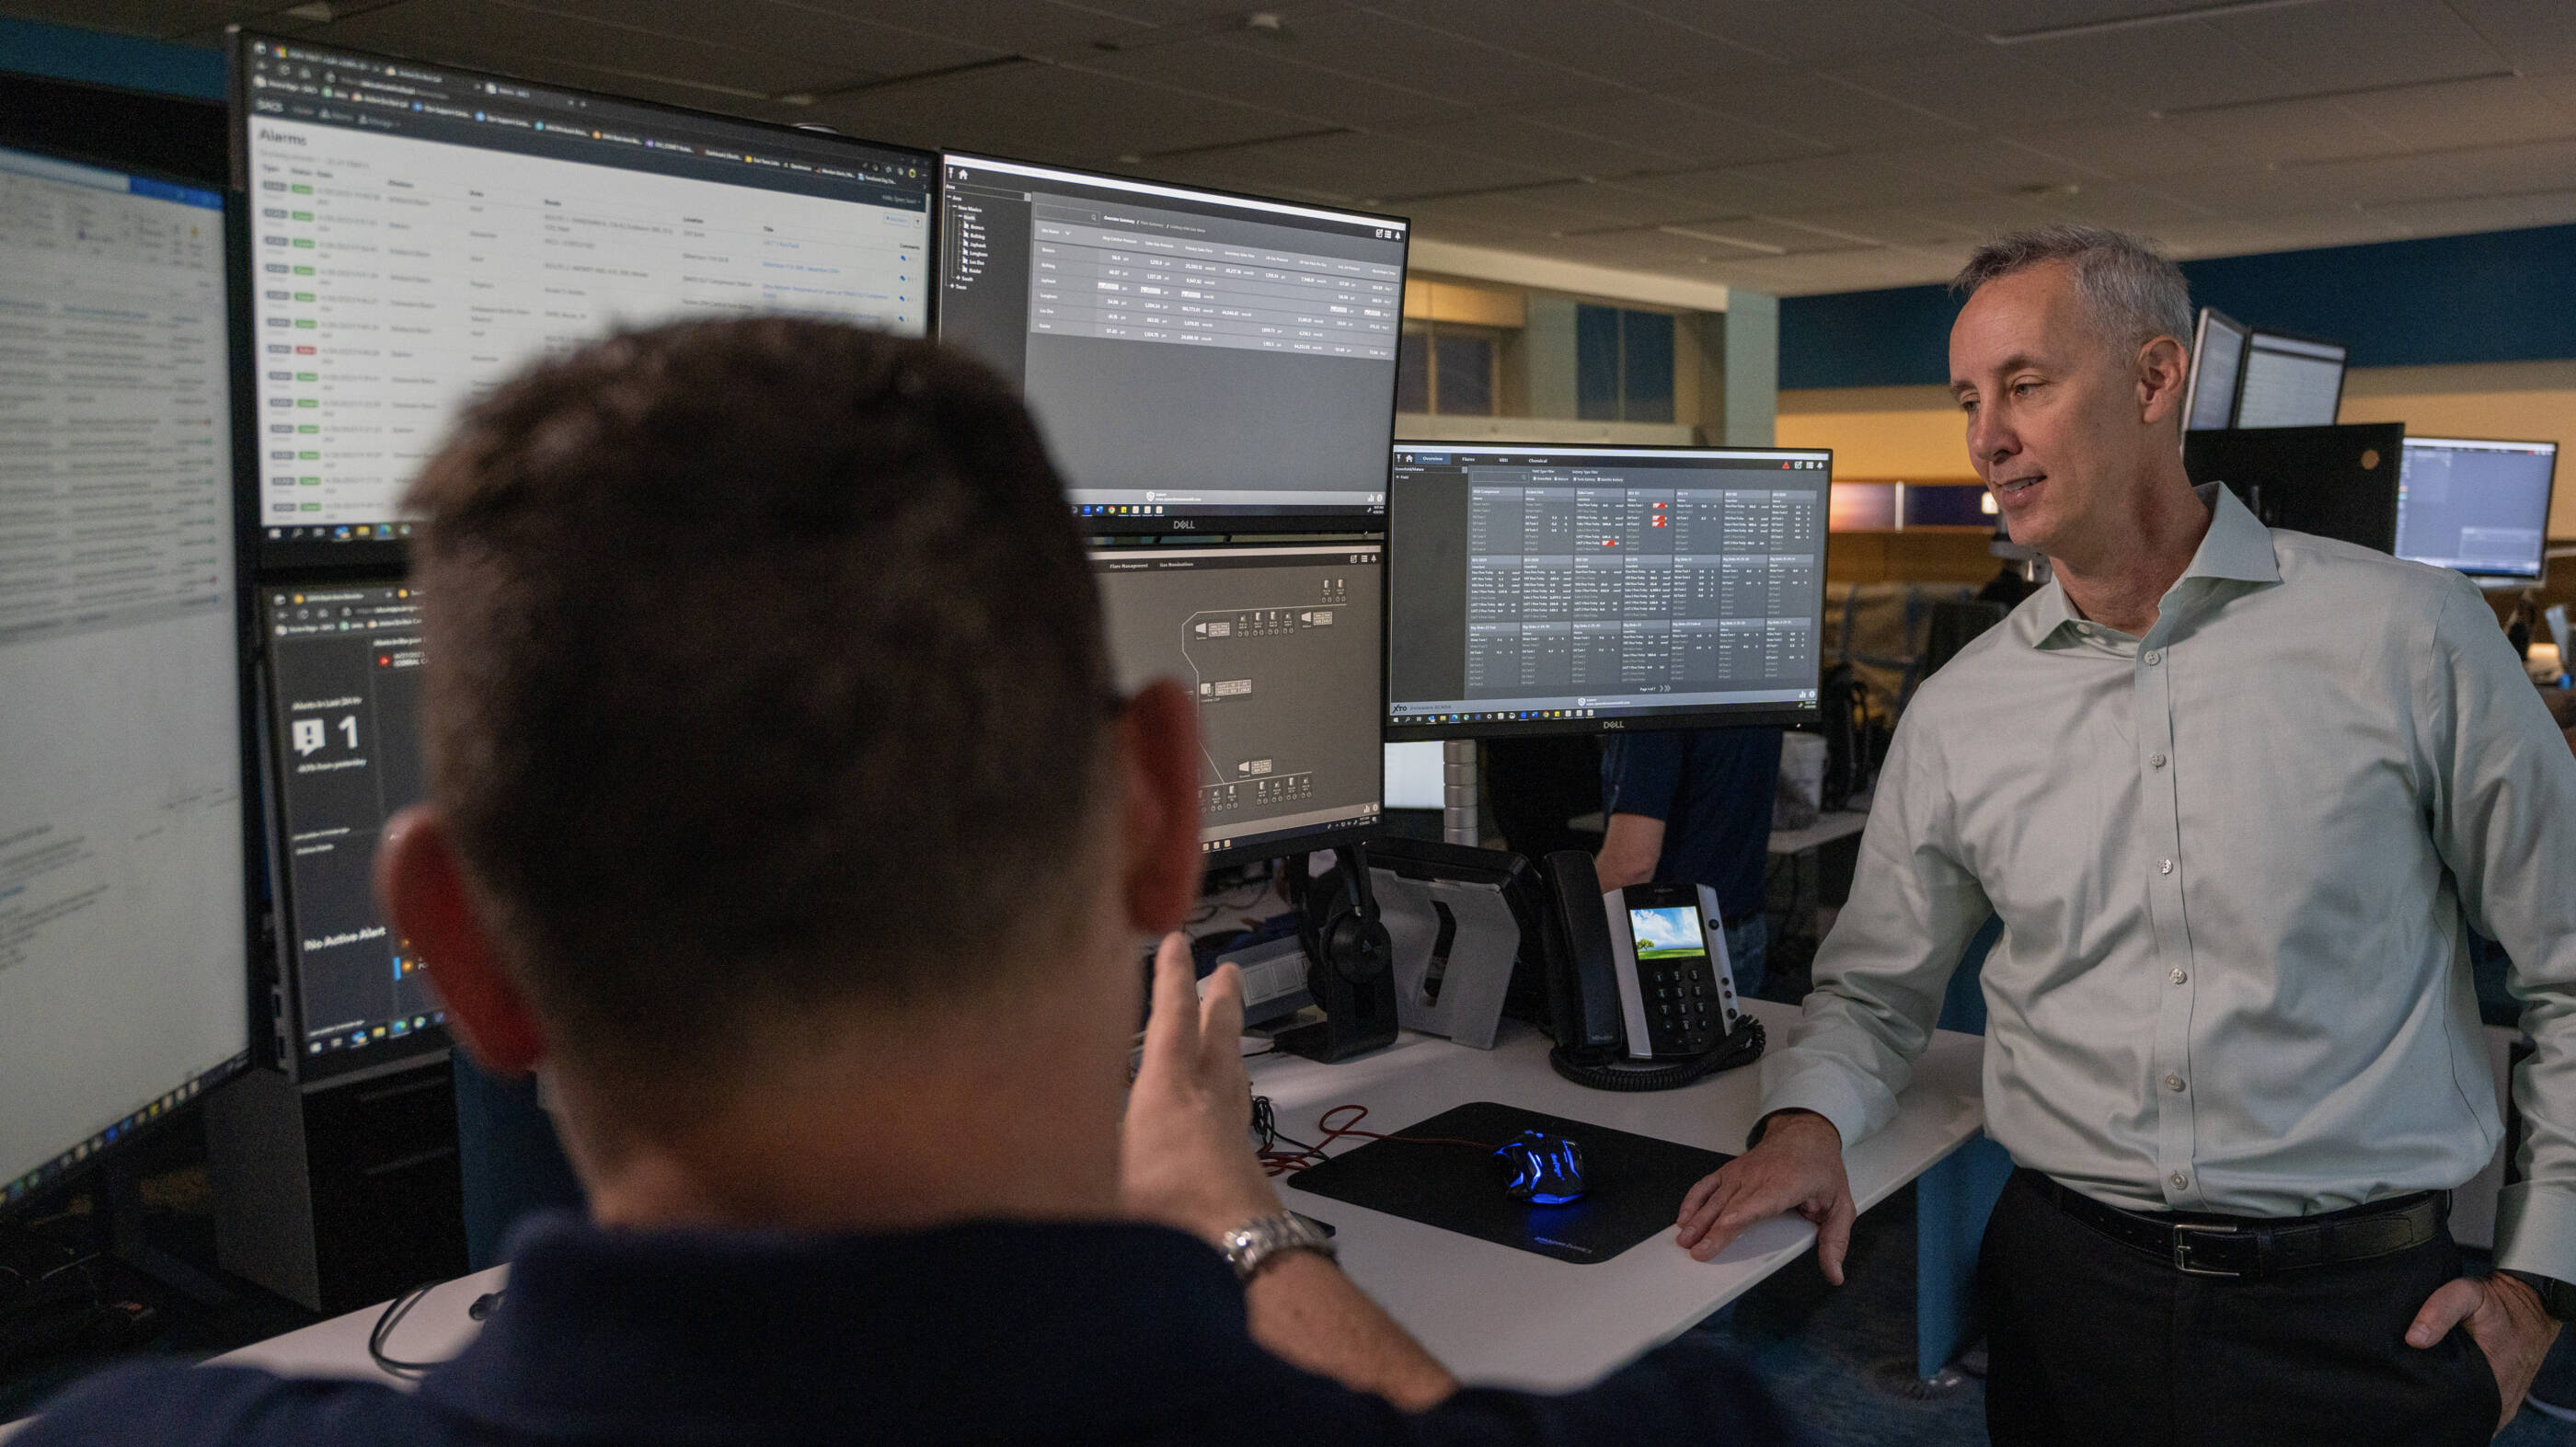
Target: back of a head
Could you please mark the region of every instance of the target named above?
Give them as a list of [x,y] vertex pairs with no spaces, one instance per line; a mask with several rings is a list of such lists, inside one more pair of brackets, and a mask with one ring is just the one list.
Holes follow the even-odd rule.
[[2178,267],[2144,239],[2107,228],[2075,223],[2059,223],[2001,236],[1980,247],[1951,283],[1952,292],[1964,301],[1987,283],[2053,262],[2068,266],[2088,313],[2107,341],[2129,352],[2160,336],[2172,337],[2188,355],[2194,331],[2188,284]]
[[1110,684],[1094,587],[1058,481],[1024,409],[990,370],[938,347],[813,320],[688,323],[619,336],[534,368],[474,407],[412,491],[428,656],[423,705],[431,788],[510,959],[570,1062],[627,1079],[709,1075],[765,1019],[977,997],[1073,901],[1098,790]]

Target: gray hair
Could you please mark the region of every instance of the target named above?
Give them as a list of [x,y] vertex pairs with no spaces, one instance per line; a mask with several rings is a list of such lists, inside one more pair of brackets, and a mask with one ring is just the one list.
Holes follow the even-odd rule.
[[2054,260],[2068,263],[2089,312],[2106,337],[2121,345],[2134,348],[2162,335],[2174,338],[2188,355],[2193,341],[2194,319],[2187,283],[2178,267],[2144,239],[2106,228],[2075,223],[2058,223],[2002,236],[1981,247],[1951,283],[1951,290],[1964,301],[1987,283]]

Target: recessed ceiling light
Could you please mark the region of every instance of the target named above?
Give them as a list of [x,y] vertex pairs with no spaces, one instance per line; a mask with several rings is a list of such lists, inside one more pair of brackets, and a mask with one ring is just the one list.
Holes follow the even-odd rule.
[[2079,182],[2032,182],[2010,188],[2014,194],[2033,198],[2070,197],[2079,195],[2083,189]]

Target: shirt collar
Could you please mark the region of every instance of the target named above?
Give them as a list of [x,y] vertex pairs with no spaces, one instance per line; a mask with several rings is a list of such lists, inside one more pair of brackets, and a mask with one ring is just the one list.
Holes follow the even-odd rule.
[[1187,1412],[1281,1369],[1248,1335],[1242,1291],[1219,1254],[1179,1232],[1130,1224],[981,1222],[903,1235],[818,1237],[756,1232],[607,1230],[559,1215],[520,1233],[507,1292],[475,1343],[423,1381],[420,1399],[447,1414],[548,1436],[606,1440],[998,1440],[1024,1434],[1030,1421],[1052,1421],[1076,1439],[1133,1424],[1142,1405]]
[[[2222,482],[2197,485],[2193,491],[2211,512],[2211,523],[2188,567],[2165,596],[2170,603],[2195,579],[2263,584],[2279,583],[2281,577],[2270,531]],[[2030,603],[2030,647],[2048,648],[2070,640],[2081,620],[2067,599],[2061,584],[2053,579]]]

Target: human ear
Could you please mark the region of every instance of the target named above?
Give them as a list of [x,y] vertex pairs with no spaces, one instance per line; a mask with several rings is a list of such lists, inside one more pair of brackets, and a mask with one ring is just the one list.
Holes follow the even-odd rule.
[[478,909],[444,821],[431,806],[415,805],[396,814],[381,834],[374,865],[375,892],[390,926],[419,952],[445,1006],[451,1031],[478,1063],[501,1075],[521,1075],[535,1068],[547,1055],[543,1028],[527,998],[506,967],[492,931]]

